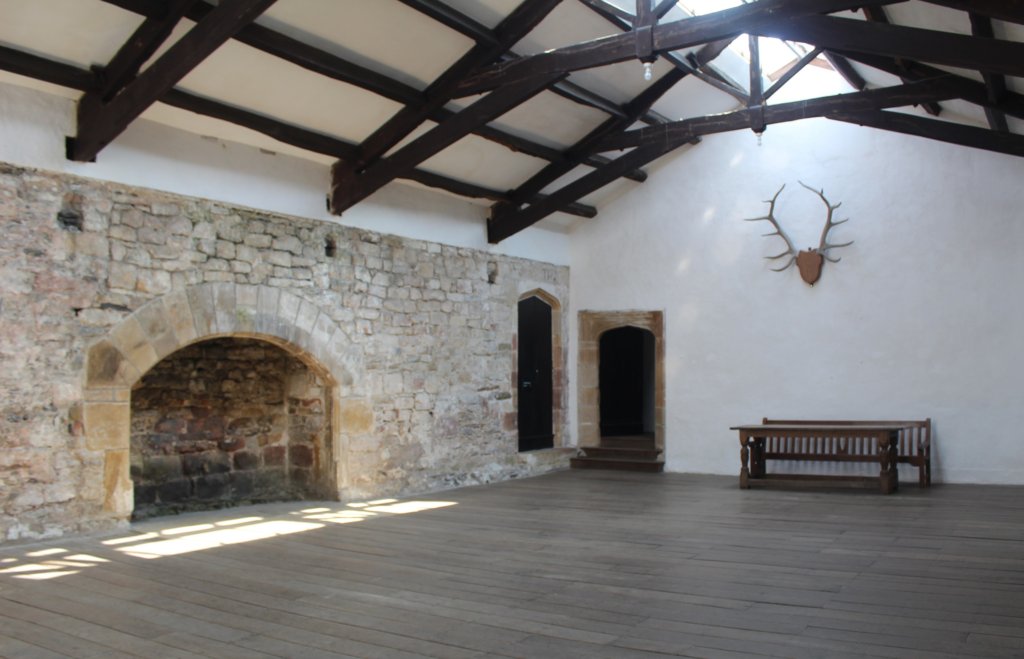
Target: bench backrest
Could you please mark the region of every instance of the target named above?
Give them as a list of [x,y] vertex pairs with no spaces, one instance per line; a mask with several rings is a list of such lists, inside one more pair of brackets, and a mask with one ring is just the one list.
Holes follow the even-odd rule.
[[[817,426],[830,424],[855,426],[860,425],[882,425],[903,426],[899,432],[899,454],[901,458],[924,456],[929,453],[931,434],[931,423],[930,418],[922,420],[833,420],[816,420],[770,419],[766,417],[761,423],[800,426],[800,425]],[[873,448],[865,445],[864,450],[873,450]]]

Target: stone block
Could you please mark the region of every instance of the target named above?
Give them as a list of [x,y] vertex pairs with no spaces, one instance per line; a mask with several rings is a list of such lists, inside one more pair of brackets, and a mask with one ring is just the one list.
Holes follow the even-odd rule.
[[292,445],[288,447],[289,462],[292,467],[300,467],[305,468],[312,467],[314,463],[314,453],[313,448],[307,445]]
[[86,447],[91,450],[125,450],[129,447],[130,423],[130,406],[125,403],[86,402],[83,406],[83,417],[86,434]]
[[158,499],[162,503],[176,503],[185,501],[189,499],[193,496],[193,484],[191,480],[183,478],[160,484],[156,486]]
[[133,506],[133,488],[129,473],[129,465],[130,459],[129,452],[126,447],[124,450],[109,450],[104,453],[103,471],[104,497],[103,507],[104,511],[125,518],[130,514]]
[[232,461],[235,469],[240,471],[259,469],[259,455],[249,451],[237,451],[232,456]]
[[338,413],[338,420],[341,430],[347,434],[356,435],[372,432],[374,423],[374,414],[371,405],[364,399],[345,399],[340,402]]
[[183,292],[175,292],[164,297],[162,301],[165,308],[165,313],[175,337],[179,346],[191,343],[197,336],[192,312],[187,295]]
[[150,456],[144,459],[142,469],[142,480],[153,483],[164,483],[180,479],[184,475],[181,455],[159,455],[157,456]]
[[116,328],[110,334],[111,343],[128,359],[140,374],[146,373],[158,360],[156,350],[149,342],[148,337],[135,317],[128,317]]
[[219,474],[231,471],[231,459],[227,454],[217,451],[206,452],[181,455],[181,465],[182,473],[186,476],[198,476],[208,474]]
[[139,377],[139,373],[109,341],[104,339],[91,346],[86,356],[86,384],[90,387],[106,387],[119,385],[126,386],[132,383]]
[[267,446],[262,449],[262,453],[264,465],[268,467],[275,466],[282,466],[285,464],[286,452],[286,447],[281,445],[275,445],[271,446]]

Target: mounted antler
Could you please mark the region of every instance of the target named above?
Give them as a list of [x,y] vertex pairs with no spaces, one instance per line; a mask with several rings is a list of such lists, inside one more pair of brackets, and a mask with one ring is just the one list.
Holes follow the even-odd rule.
[[826,224],[821,235],[819,246],[816,251],[826,260],[833,263],[839,262],[842,257],[832,258],[827,254],[827,250],[851,245],[854,241],[838,244],[831,244],[827,242],[828,234],[832,228],[848,221],[848,218],[837,221],[833,221],[833,217],[834,211],[840,207],[842,202],[832,205],[825,196],[823,190],[816,190],[800,181],[800,185],[818,195],[827,208]]
[[834,211],[840,207],[842,203],[831,204],[825,196],[823,190],[816,190],[800,181],[800,185],[816,194],[826,206],[827,212],[825,227],[822,232],[818,248],[811,248],[797,252],[792,243],[784,233],[774,214],[776,202],[785,185],[781,187],[771,200],[764,202],[769,204],[769,213],[765,216],[749,219],[745,221],[770,221],[776,231],[763,235],[768,236],[779,235],[787,243],[787,250],[777,255],[764,257],[769,260],[775,260],[791,256],[783,267],[771,269],[778,272],[785,270],[795,262],[804,281],[813,286],[819,278],[825,260],[835,263],[842,259],[838,257],[833,258],[826,253],[831,249],[851,245],[853,241],[837,244],[827,243],[829,231],[834,227],[847,221],[847,219],[833,221]]
[[765,216],[744,220],[749,222],[758,221],[770,221],[776,231],[762,235],[768,237],[778,235],[786,242],[787,250],[777,255],[765,257],[768,260],[777,260],[788,256],[792,257],[781,268],[770,268],[774,271],[779,272],[784,270],[791,266],[797,257],[797,252],[788,237],[783,232],[781,227],[774,216],[774,211],[777,199],[785,187],[785,183],[775,194],[771,200],[765,200],[769,205],[769,213]]

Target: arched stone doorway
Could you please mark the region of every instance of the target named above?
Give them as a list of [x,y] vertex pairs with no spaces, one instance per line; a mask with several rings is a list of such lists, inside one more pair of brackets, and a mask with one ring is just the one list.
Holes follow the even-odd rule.
[[579,349],[577,366],[578,421],[579,443],[580,447],[596,447],[600,445],[601,433],[600,400],[600,337],[606,333],[617,328],[630,327],[649,332],[653,338],[653,428],[655,447],[660,451],[664,451],[665,406],[664,341],[663,313],[659,311],[632,311],[614,312],[580,311],[579,316]]
[[[171,294],[149,302],[129,316],[103,338],[92,345],[86,356],[82,418],[87,448],[103,461],[103,510],[116,519],[128,519],[133,511],[134,495],[130,474],[131,390],[159,361],[183,348],[205,340],[225,337],[255,339],[273,344],[318,373],[323,378],[325,394],[330,403],[330,428],[325,441],[331,457],[332,486],[335,497],[347,487],[344,437],[350,433],[366,432],[373,416],[364,400],[346,398],[345,391],[353,385],[350,355],[346,353],[347,337],[317,305],[289,292],[266,286],[207,284]],[[358,427],[341,427],[340,415],[353,420]]]

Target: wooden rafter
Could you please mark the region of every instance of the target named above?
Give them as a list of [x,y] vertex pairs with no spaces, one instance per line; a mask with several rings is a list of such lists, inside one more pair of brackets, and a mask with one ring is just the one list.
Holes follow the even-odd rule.
[[[358,170],[377,159],[407,136],[429,117],[432,110],[443,106],[453,98],[453,92],[461,79],[475,68],[494,61],[506,52],[553,10],[561,0],[524,0],[514,11],[499,24],[495,31],[499,38],[497,45],[476,45],[451,66],[424,91],[424,100],[417,104],[408,104],[366,139],[360,147],[363,158],[350,169]],[[548,78],[554,81],[562,76]]]
[[[233,37],[240,42],[313,72],[369,91],[404,105],[421,103],[424,99],[423,93],[411,86],[291,37],[258,24],[250,24]],[[515,151],[552,162],[558,160],[560,152],[532,140],[523,138],[492,127],[485,126],[476,131],[477,135]],[[159,17],[163,15],[159,0],[103,0],[108,3],[147,17]],[[215,6],[201,0],[191,6],[186,15],[190,20],[199,21],[206,17]],[[452,111],[439,107],[430,114],[429,119],[436,122],[444,121],[452,115]],[[646,177],[638,171],[629,175],[636,180],[642,180]],[[589,164],[599,167],[605,161],[598,158]]]
[[[339,161],[333,168],[329,208],[337,214],[357,203],[396,178],[400,178],[426,160],[472,132],[476,128],[491,121],[540,92],[553,81],[553,77],[532,80],[506,86],[487,95],[398,150],[386,158],[378,160],[354,176],[345,161]],[[342,167],[346,171],[340,175],[336,171]]]
[[924,117],[896,112],[876,111],[858,111],[854,112],[840,112],[829,116],[830,119],[916,136],[953,144],[1021,157],[1024,157],[1024,136],[1011,133],[1007,133]]
[[[884,7],[878,6],[869,6],[862,7],[865,17],[870,21],[886,24],[889,23],[888,15]],[[938,117],[941,113],[942,107],[937,103],[927,103],[922,106],[928,113]],[[900,75],[901,82],[912,82],[912,78],[907,77]]]
[[[989,100],[997,104],[1007,90],[1007,84],[1004,76],[998,74],[983,72],[983,78],[988,94]],[[969,17],[972,28],[972,32],[974,36],[991,39],[995,36],[991,18],[970,11]],[[1008,123],[1005,114],[992,107],[986,107],[985,112],[990,126],[994,131],[1009,132]]]
[[86,95],[79,104],[77,135],[68,141],[68,157],[73,160],[92,161],[100,150],[121,133],[134,120],[208,56],[243,27],[253,21],[276,0],[225,0],[172,46],[163,55],[108,102]]
[[142,66],[158,49],[164,42],[184,15],[197,0],[172,0],[167,4],[163,17],[151,16],[147,17],[109,62],[98,74],[102,85],[98,93],[100,102],[106,102],[123,89],[138,73]]
[[[173,88],[160,98],[160,102],[201,115],[235,124],[268,136],[279,142],[311,152],[337,158],[352,158],[358,148],[356,144],[328,135],[290,124],[256,113]],[[95,72],[79,68],[6,47],[0,46],[0,69],[28,77],[87,93],[98,93],[100,82]],[[512,201],[508,193],[479,186],[416,168],[403,177],[462,196],[488,199],[497,202]],[[593,218],[598,211],[590,205],[574,203],[561,208],[562,212],[584,218]],[[542,194],[532,198],[531,203],[543,200]],[[604,157],[599,163],[609,162]]]
[[758,112],[766,125],[817,117],[826,117],[843,113],[871,111],[916,104],[926,100],[941,100],[955,95],[938,81],[926,81],[889,88],[844,94],[751,109],[743,109],[728,113],[688,119],[660,126],[640,128],[603,141],[597,148],[602,150],[631,148],[632,150],[603,167],[596,170],[552,193],[543,201],[503,217],[500,224],[489,225],[489,241],[498,242],[540,221],[556,210],[556,205],[576,201],[618,177],[625,168],[641,167],[699,136],[748,128],[754,120],[754,113]]
[[[762,34],[757,29],[790,22],[809,15],[854,8],[863,3],[852,0],[760,0],[742,6],[654,26],[651,33],[656,54],[735,37],[744,32]],[[636,57],[636,36],[629,33],[606,36],[581,44],[572,45],[518,60],[489,67],[463,79],[458,86],[457,93],[468,96],[516,81],[549,74],[561,74],[625,61]],[[903,0],[892,0],[881,4],[890,4]]]
[[844,50],[902,58],[1007,75],[1024,75],[1024,43],[993,39],[982,39],[977,37],[920,28],[870,22],[830,16],[804,16],[785,21],[765,22],[751,29],[759,35],[813,44],[831,50]]
[[1008,91],[997,101],[992,101],[986,87],[983,83],[936,68],[913,61],[851,52],[845,52],[847,57],[868,66],[896,75],[904,77],[909,81],[935,80],[947,86],[955,92],[956,98],[984,107],[991,107],[1003,113],[1024,120],[1024,94]]
[[631,114],[623,118],[610,118],[567,150],[562,161],[550,164],[510,193],[508,202],[498,204],[493,207],[488,225],[489,234],[492,230],[500,232],[503,217],[515,212],[529,199],[539,194],[542,189],[570,171],[584,161],[593,145],[609,135],[621,131],[635,123],[635,117],[652,104],[686,74],[674,68],[656,81],[630,103]]

